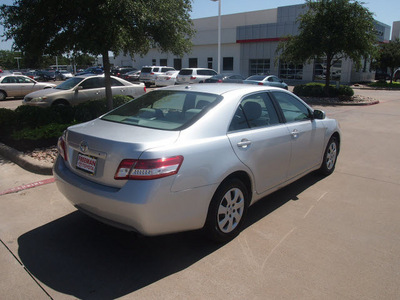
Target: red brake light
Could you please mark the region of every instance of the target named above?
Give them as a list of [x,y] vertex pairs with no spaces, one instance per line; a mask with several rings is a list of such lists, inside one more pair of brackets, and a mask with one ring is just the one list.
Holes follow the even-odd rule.
[[192,77],[189,79],[193,80],[197,78],[195,76],[190,76]]
[[170,176],[178,173],[183,161],[183,156],[177,156],[173,157],[157,159],[146,159],[142,160],[126,159],[121,162],[115,174],[114,179],[119,180],[148,180],[160,178]]
[[220,79],[216,82],[220,83],[224,82]]
[[59,153],[63,158],[66,161],[68,161],[68,159],[66,145],[64,137],[64,135],[58,138],[57,148]]
[[263,83],[261,82],[259,82],[258,85],[263,85]]
[[146,93],[147,92],[146,87],[145,85],[144,87],[144,92]]
[[154,75],[154,72],[151,72],[150,75]]

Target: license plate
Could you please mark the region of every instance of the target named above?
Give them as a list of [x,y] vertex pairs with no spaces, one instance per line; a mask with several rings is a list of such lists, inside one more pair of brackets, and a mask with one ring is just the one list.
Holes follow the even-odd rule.
[[79,153],[78,156],[77,163],[76,167],[79,169],[84,171],[92,175],[94,175],[96,168],[97,160],[96,158]]

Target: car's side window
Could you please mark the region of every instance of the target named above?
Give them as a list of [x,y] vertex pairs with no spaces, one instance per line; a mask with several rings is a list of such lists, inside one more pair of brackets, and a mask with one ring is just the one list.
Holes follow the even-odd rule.
[[287,122],[293,122],[307,120],[311,120],[311,114],[308,108],[302,103],[297,99],[289,94],[281,92],[272,92],[274,97],[278,103],[280,107]]
[[229,128],[229,131],[233,131],[251,128],[265,127],[266,126],[277,124],[279,123],[279,119],[275,109],[269,96],[265,93],[258,93],[247,96],[243,98],[239,106],[236,111]]
[[123,84],[114,78],[111,78],[111,86],[125,86]]
[[3,83],[17,83],[17,81],[15,77],[14,77],[8,76],[10,77],[6,77],[2,82]]
[[82,85],[83,89],[91,89],[105,87],[104,80],[104,78],[90,78],[83,82],[82,81],[81,87]]

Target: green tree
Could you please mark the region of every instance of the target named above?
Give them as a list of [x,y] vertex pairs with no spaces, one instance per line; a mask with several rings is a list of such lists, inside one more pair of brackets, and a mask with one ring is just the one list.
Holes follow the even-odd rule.
[[1,24],[5,27],[5,39],[13,38],[15,47],[31,57],[40,57],[44,54],[54,55],[72,52],[88,53],[95,56],[102,55],[105,74],[106,92],[109,108],[112,108],[112,104],[109,51],[116,53],[126,53],[142,55],[146,54],[150,48],[156,47],[165,52],[171,52],[176,55],[182,55],[191,49],[191,38],[194,33],[190,17],[191,5],[191,0],[57,0],[16,0],[12,6],[3,5],[0,9]]
[[377,61],[376,65],[381,69],[385,69],[389,68],[390,72],[390,83],[394,82],[393,81],[393,76],[396,69],[400,67],[400,39],[395,39],[397,40],[391,41],[389,43],[381,44],[379,47],[377,57]]
[[14,58],[17,57],[21,57],[21,53],[7,50],[0,50],[0,68],[7,69],[17,69],[17,64],[18,66],[17,60]]
[[327,94],[330,81],[331,67],[341,59],[350,58],[359,66],[361,65],[361,59],[373,53],[373,49],[376,39],[374,24],[373,14],[358,1],[344,0],[306,0],[305,4],[308,8],[304,14],[299,17],[299,34],[295,36],[289,36],[278,45],[277,52],[280,60],[291,62],[302,63],[309,62],[314,59],[320,59],[327,58],[326,74],[325,90]]

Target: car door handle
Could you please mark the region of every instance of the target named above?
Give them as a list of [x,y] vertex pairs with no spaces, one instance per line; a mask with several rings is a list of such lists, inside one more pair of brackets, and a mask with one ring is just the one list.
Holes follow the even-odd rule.
[[294,129],[291,133],[292,137],[296,139],[296,137],[297,139],[299,135],[299,131],[296,129]]
[[247,148],[250,144],[251,146],[251,141],[246,139],[242,139],[241,142],[237,143],[237,146],[241,148]]

